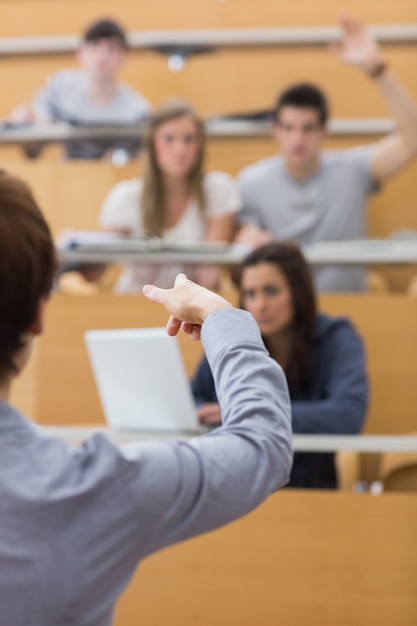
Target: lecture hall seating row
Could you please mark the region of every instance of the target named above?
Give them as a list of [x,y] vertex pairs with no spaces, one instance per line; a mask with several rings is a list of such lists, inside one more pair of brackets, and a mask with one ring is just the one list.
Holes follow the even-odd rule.
[[[105,293],[94,297],[79,297],[57,294],[52,297],[47,312],[47,332],[38,342],[31,369],[25,381],[16,384],[16,399],[31,417],[43,424],[91,424],[103,422],[103,416],[83,340],[83,334],[87,329],[164,326],[167,319],[166,309],[150,302],[141,296],[115,296]],[[320,309],[332,315],[347,315],[353,322],[365,339],[371,390],[371,404],[364,432],[376,434],[399,434],[415,430],[417,399],[417,361],[415,357],[417,346],[417,299],[402,295],[327,295],[320,298]],[[190,377],[202,354],[201,343],[189,341],[187,337],[180,335],[180,343],[187,372]],[[237,294],[226,295],[237,304]]]
[[[322,86],[329,95],[333,117],[385,117],[389,114],[372,82],[355,70],[343,66],[323,47],[281,47],[221,49],[211,54],[192,58],[180,74],[168,72],[166,58],[151,52],[134,50],[122,76],[155,104],[172,95],[187,98],[194,102],[203,116],[247,110],[264,109],[272,103],[278,91],[290,82],[308,79]],[[56,35],[80,32],[88,22],[100,15],[110,15],[120,20],[131,30],[234,28],[335,25],[338,8],[329,0],[321,0],[313,4],[306,0],[281,5],[273,0],[260,0],[255,9],[251,0],[241,0],[237,3],[202,0],[197,4],[192,0],[180,0],[172,13],[170,0],[158,0],[141,12],[133,0],[122,0],[116,6],[108,0],[89,2],[80,14],[77,0],[61,0],[58,7],[53,0],[4,0],[0,7],[0,37]],[[104,171],[88,164],[88,169],[72,167],[48,170],[49,163],[21,163],[20,151],[15,147],[0,147],[3,165],[22,173],[34,186],[50,218],[54,231],[69,226],[76,228],[94,227],[100,204],[106,192],[116,180],[138,174],[139,167],[132,163],[125,169],[114,171],[108,163]],[[417,163],[389,183],[371,202],[369,213],[369,235],[380,239],[401,228],[417,228],[417,212],[415,207]],[[49,74],[63,67],[76,67],[76,62],[72,54],[12,56],[2,58],[2,96],[0,115],[5,115],[16,102],[26,101]],[[244,166],[275,152],[275,145],[269,137],[210,138],[208,149],[207,168],[227,171],[234,175]],[[355,0],[349,6],[350,11],[359,15],[369,24],[417,23],[417,10],[413,0],[401,0],[395,4],[363,3]],[[417,45],[397,44],[384,45],[391,66],[413,96],[417,100]],[[334,149],[375,141],[372,136],[348,137],[329,137],[326,147]],[[412,273],[384,268],[391,289],[404,290]],[[56,146],[50,146],[44,153],[55,161],[57,154]],[[42,15],[50,15],[50,20],[42,19]]]
[[[113,185],[119,181],[137,176],[140,171],[140,164],[134,161],[121,168],[116,168],[109,162],[64,162],[57,160],[42,160],[34,162],[18,160],[2,161],[2,167],[27,181],[31,186],[40,205],[44,211],[54,234],[68,228],[81,229],[98,229],[97,219],[104,198]],[[417,212],[415,202],[416,194],[417,162],[385,187],[382,193],[376,195],[371,201],[369,211],[369,235],[375,237],[387,237],[392,232],[406,227],[417,230]],[[247,163],[259,159],[266,154],[266,144],[269,140],[260,138],[242,139],[237,138],[232,140],[222,139],[215,139],[209,143],[208,150],[207,169],[225,170],[235,174]],[[386,276],[389,288],[394,291],[404,291],[416,271],[415,267],[385,267],[377,267]],[[268,148],[272,154],[274,148],[272,142]],[[341,140],[332,139],[335,144]]]

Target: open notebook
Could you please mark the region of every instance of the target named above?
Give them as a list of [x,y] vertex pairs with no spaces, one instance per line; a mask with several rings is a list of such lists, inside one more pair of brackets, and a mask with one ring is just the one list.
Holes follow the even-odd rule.
[[204,430],[198,422],[189,384],[176,337],[168,337],[165,328],[145,328],[147,329],[92,330],[85,333],[85,339],[104,413],[109,426],[113,429],[126,432],[169,433],[200,432]]

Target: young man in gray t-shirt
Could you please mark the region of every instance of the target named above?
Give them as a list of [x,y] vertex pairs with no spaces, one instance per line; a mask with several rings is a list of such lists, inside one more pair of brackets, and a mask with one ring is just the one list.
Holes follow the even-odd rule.
[[[151,107],[147,99],[127,85],[120,82],[118,76],[126,60],[128,45],[125,33],[115,21],[105,19],[95,22],[85,32],[76,56],[82,69],[58,71],[49,78],[30,106],[17,107],[8,120],[14,122],[30,122],[42,124],[53,122],[65,122],[74,126],[91,125],[110,125],[137,124],[149,114]],[[101,159],[117,147],[134,152],[139,146],[139,137],[124,139],[113,137],[69,140],[66,144],[66,157],[72,159]],[[41,145],[31,145],[25,149],[29,157],[37,156],[41,150]]]
[[[375,83],[388,105],[398,125],[398,130],[388,137],[373,145],[332,152],[322,152],[321,147],[325,137],[328,112],[325,96],[315,86],[307,84],[295,85],[280,96],[275,108],[274,134],[281,150],[281,155],[265,159],[244,169],[238,179],[243,202],[243,209],[239,219],[241,228],[236,240],[257,246],[271,239],[291,239],[303,246],[320,241],[339,241],[365,237],[367,232],[366,205],[368,197],[380,184],[412,160],[417,152],[417,108],[390,72],[378,45],[357,19],[344,15],[339,22],[343,33],[341,43],[333,48],[340,59],[363,70]],[[325,266],[315,269],[317,288],[322,291],[363,291],[366,287],[365,270],[361,268],[345,268]]]

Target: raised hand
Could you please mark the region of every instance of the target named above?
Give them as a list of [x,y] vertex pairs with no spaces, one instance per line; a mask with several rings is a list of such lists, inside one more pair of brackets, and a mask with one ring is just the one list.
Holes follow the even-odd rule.
[[369,73],[371,73],[384,62],[380,48],[378,44],[372,35],[365,27],[360,20],[353,16],[348,14],[341,14],[338,21],[341,29],[341,42],[329,46],[334,54],[343,62],[360,68]]
[[204,288],[191,281],[183,274],[178,274],[175,281],[175,286],[171,289],[162,289],[152,285],[145,285],[143,288],[144,295],[154,302],[162,304],[167,308],[171,316],[167,324],[167,333],[172,336],[177,334],[180,328],[193,339],[200,339],[201,326],[209,314],[220,309],[233,308],[232,305],[219,295]]

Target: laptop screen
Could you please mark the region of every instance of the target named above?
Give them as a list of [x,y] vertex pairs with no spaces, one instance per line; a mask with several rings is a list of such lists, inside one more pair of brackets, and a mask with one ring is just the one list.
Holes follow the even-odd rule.
[[85,339],[101,402],[108,425],[113,429],[120,431],[128,431],[166,433],[193,431],[201,432],[205,430],[199,425],[189,384],[176,337],[168,337],[165,328],[144,328],[146,329],[92,330],[85,333]]

